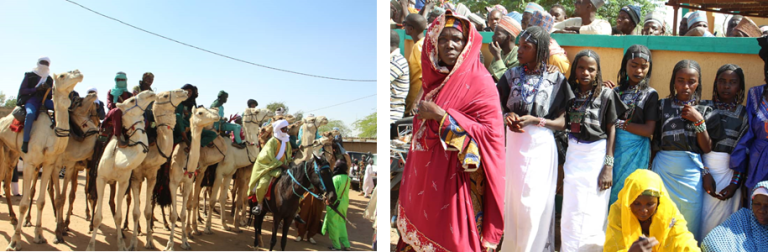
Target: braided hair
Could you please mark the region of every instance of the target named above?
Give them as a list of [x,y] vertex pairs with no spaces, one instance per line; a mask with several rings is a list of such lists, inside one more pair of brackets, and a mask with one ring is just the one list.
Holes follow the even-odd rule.
[[536,57],[535,62],[542,64],[539,66],[545,66],[548,59],[550,55],[549,47],[551,38],[548,32],[539,26],[531,26],[526,29],[518,36],[521,41],[527,41],[536,44]]
[[635,56],[643,54],[647,55],[647,61],[649,65],[648,71],[644,79],[640,81],[637,85],[638,90],[644,90],[649,87],[649,83],[651,78],[652,70],[652,57],[651,52],[645,45],[636,44],[629,47],[625,53],[621,63],[621,67],[618,74],[618,80],[619,90],[626,90],[630,87],[627,71],[627,65],[629,61],[633,59]]
[[699,85],[697,85],[696,89],[693,94],[694,104],[699,104],[700,99],[702,90],[701,79],[701,67],[696,61],[692,60],[680,60],[674,67],[672,76],[670,82],[670,94],[668,98],[672,99],[676,98],[675,83],[676,75],[679,70],[684,69],[693,69],[697,71],[699,81]]
[[726,71],[732,71],[739,77],[739,81],[740,89],[734,101],[740,104],[743,102],[745,95],[745,83],[743,70],[738,65],[732,64],[725,64],[719,68],[716,74],[713,90],[712,100],[719,103],[721,99],[720,99],[717,87],[717,80],[720,75]]
[[576,70],[579,60],[583,57],[588,57],[592,58],[596,61],[597,67],[597,73],[595,79],[591,84],[594,90],[591,98],[593,101],[595,97],[599,96],[602,91],[603,83],[601,70],[600,63],[600,59],[599,55],[595,52],[589,49],[585,49],[576,54],[570,70],[570,77],[568,78],[568,82],[571,86],[572,89],[577,90],[579,85],[576,75]]

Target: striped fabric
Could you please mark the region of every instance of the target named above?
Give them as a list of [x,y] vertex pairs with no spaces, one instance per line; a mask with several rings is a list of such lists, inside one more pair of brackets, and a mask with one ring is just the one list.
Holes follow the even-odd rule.
[[409,67],[406,59],[401,55],[399,50],[394,50],[390,55],[390,124],[402,118],[405,110],[405,98],[408,93],[410,84],[409,71]]

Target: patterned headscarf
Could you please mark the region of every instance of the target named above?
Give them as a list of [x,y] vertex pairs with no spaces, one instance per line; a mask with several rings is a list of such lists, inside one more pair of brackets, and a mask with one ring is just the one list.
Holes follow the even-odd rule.
[[539,26],[545,29],[548,33],[552,32],[555,21],[554,17],[551,16],[548,12],[544,11],[535,11],[530,19],[529,24],[529,25],[534,26]]
[[736,31],[738,31],[744,34],[748,37],[758,37],[762,36],[762,32],[758,26],[750,19],[748,17],[744,17],[734,29]]
[[447,17],[446,19],[445,28],[449,28],[449,27],[458,29],[459,31],[463,33],[465,29],[462,28],[462,24],[460,21],[453,17]]
[[706,13],[702,11],[696,11],[692,13],[691,14],[688,18],[687,23],[688,21],[688,28],[690,29],[695,23],[699,22],[703,22],[707,23]]
[[644,24],[650,22],[655,22],[662,26],[664,25],[664,15],[662,12],[658,11],[652,11],[654,12],[649,12],[645,17],[645,19]]
[[508,16],[503,16],[499,22],[497,26],[497,27],[502,29],[510,33],[513,37],[517,37],[522,30],[521,25],[519,22],[512,18]]
[[533,2],[529,2],[526,7],[524,12],[527,12],[532,14],[537,11],[546,12],[542,6],[538,4]]

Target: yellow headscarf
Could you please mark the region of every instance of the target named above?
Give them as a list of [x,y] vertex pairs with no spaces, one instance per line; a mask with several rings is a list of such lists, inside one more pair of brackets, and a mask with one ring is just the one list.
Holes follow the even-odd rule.
[[639,169],[626,178],[623,189],[619,192],[618,199],[611,207],[608,219],[608,228],[606,232],[606,239],[603,251],[626,251],[642,234],[642,229],[639,220],[632,212],[630,206],[639,195],[651,193],[659,198],[656,213],[651,217],[652,221],[649,230],[649,237],[654,237],[660,242],[652,251],[700,251],[692,234],[686,228],[687,223],[675,204],[669,197],[667,192],[659,175],[649,170]]

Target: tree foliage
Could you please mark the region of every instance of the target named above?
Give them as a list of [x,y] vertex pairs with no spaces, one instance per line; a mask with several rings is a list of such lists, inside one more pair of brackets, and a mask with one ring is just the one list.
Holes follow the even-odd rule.
[[0,92],[0,107],[12,108],[16,106],[17,99],[13,96],[7,97],[1,90]]
[[283,107],[284,109],[284,114],[287,115],[289,110],[288,106],[285,105],[284,102],[273,102],[267,105],[267,109],[272,110],[270,111],[275,112],[278,108]]
[[353,123],[353,127],[360,132],[358,136],[364,138],[377,138],[377,113],[374,112],[364,118],[357,121]]
[[300,110],[296,112],[292,115],[294,116],[296,121],[299,121],[303,119],[304,113],[302,110]]
[[350,136],[351,134],[351,130],[340,120],[333,120],[329,119],[328,124],[321,126],[318,130],[318,132],[323,133],[323,132],[332,131],[334,127],[337,127],[341,133],[342,136]]
[[[574,16],[574,0],[569,0],[565,1],[561,0],[531,0],[527,1],[523,0],[487,0],[483,1],[469,0],[456,0],[455,3],[462,3],[468,7],[472,12],[481,14],[484,18],[488,14],[484,7],[492,6],[499,4],[505,7],[509,12],[516,11],[523,13],[526,5],[530,2],[534,2],[549,10],[553,5],[558,4],[562,5],[566,10],[567,16]],[[612,0],[597,10],[597,14],[598,18],[606,20],[610,22],[614,27],[616,24],[616,19],[619,13],[620,8],[627,5],[636,5],[641,7],[641,20],[649,12],[650,12],[661,5],[653,0]]]

